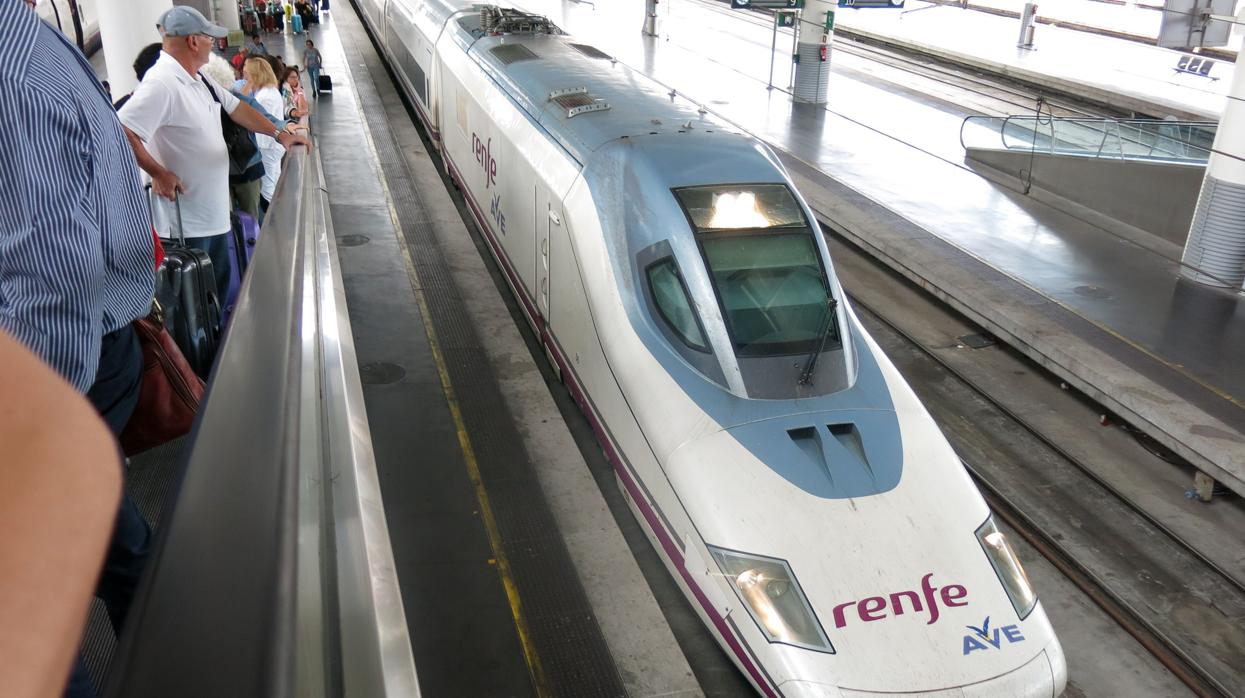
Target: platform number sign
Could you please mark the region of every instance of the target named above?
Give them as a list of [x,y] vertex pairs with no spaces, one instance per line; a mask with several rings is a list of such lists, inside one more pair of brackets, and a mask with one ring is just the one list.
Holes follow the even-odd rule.
[[804,0],[731,0],[731,7],[734,9],[800,9],[804,7]]

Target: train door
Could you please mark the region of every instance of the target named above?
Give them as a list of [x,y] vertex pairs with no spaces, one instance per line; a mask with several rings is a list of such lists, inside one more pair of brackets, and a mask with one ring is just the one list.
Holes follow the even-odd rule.
[[[552,238],[560,237],[562,223],[560,202],[541,185],[537,184],[537,192],[535,249],[535,300],[539,316],[538,325],[542,345],[547,344],[551,309],[550,278]],[[555,371],[559,368],[554,362]]]

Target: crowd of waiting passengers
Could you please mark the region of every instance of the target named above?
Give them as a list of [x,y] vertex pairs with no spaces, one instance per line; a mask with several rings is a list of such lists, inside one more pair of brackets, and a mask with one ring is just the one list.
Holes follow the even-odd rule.
[[[0,0],[0,207],[0,506],[0,696],[96,696],[79,648],[92,596],[99,597],[118,636],[151,551],[152,529],[122,487],[127,457],[184,435],[190,428],[215,351],[202,340],[220,333],[263,216],[274,196],[286,149],[311,144],[305,131],[310,104],[300,69],[267,49],[258,30],[230,61],[217,52],[228,32],[192,8],[178,5],[163,14],[133,66],[139,83],[116,103],[77,47],[35,14],[34,0]],[[320,87],[321,55],[309,38],[301,48],[313,103]],[[301,1],[282,13],[300,33],[318,8]],[[256,1],[269,19],[280,3]]]

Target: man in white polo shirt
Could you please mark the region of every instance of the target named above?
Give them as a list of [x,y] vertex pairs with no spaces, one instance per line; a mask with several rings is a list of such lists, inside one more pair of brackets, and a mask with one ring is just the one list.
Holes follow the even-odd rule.
[[183,231],[189,245],[205,250],[211,258],[220,296],[225,295],[232,263],[226,236],[230,231],[229,157],[222,130],[221,109],[235,123],[256,133],[276,138],[285,147],[300,143],[311,147],[307,137],[278,130],[267,118],[198,71],[208,62],[215,39],[227,36],[227,30],[210,22],[194,8],[178,5],[162,15],[157,26],[164,35],[162,53],[118,114],[140,167],[150,175],[153,189],[160,197],[153,213],[161,237],[176,237],[177,216],[173,202],[175,192],[179,194]]

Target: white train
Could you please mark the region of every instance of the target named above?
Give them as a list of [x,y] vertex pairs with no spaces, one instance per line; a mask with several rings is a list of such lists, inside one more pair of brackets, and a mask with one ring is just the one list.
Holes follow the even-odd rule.
[[94,0],[37,0],[35,7],[39,16],[53,26],[57,28],[83,51],[85,55],[90,56],[100,47],[99,25]]
[[595,428],[635,514],[682,590],[728,655],[761,695],[799,698],[893,694],[943,696],[1056,696],[1066,685],[1065,657],[1030,583],[959,460],[924,408],[851,311],[813,216],[768,147],[535,15],[452,0],[356,0],[443,157],[548,355]]

